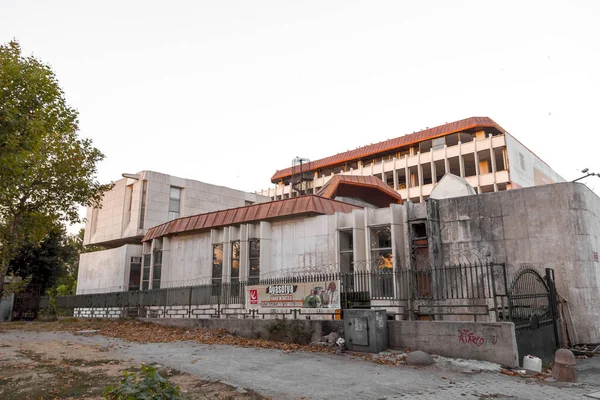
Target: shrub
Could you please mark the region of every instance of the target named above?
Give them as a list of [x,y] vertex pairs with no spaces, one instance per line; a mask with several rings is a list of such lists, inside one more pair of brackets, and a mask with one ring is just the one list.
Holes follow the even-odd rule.
[[141,364],[141,372],[137,373],[124,371],[124,377],[118,386],[110,386],[106,387],[103,393],[104,398],[110,400],[182,400],[184,399],[179,395],[180,391],[178,386],[174,386],[159,374],[154,367]]

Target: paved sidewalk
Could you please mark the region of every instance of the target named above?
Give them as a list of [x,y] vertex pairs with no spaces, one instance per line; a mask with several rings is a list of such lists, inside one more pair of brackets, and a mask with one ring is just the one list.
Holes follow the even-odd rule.
[[293,352],[289,354],[279,350],[244,348],[221,345],[206,345],[190,342],[139,344],[101,336],[84,337],[61,332],[25,332],[15,331],[0,333],[0,342],[5,339],[42,342],[54,341],[103,346],[115,359],[133,359],[138,362],[155,363],[206,378],[226,381],[232,384],[252,389],[274,399],[422,399],[546,399],[586,399],[585,394],[600,391],[600,362],[595,359],[585,364],[587,369],[583,376],[582,383],[574,385],[548,384],[536,380],[511,377],[497,373],[466,374],[440,367],[414,368],[408,366],[394,367],[379,365],[346,355],[338,356],[322,353]]

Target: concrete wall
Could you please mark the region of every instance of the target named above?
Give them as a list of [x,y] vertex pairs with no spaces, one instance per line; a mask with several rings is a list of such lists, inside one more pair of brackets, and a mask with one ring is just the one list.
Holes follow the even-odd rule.
[[0,302],[0,322],[2,322],[11,321],[12,317],[12,312],[14,300],[14,294],[11,294],[11,295],[1,299]]
[[[229,188],[177,177],[151,171],[142,171],[137,173],[139,179],[124,178],[116,181],[113,189],[105,193],[101,209],[88,208],[86,218],[84,245],[96,244],[115,245],[109,242],[116,241],[116,245],[122,244],[124,239],[140,237],[150,228],[168,221],[168,211],[171,186],[181,188],[180,217],[198,214],[243,206],[248,202],[257,203],[268,201],[268,197]],[[143,229],[139,229],[139,220],[141,215],[143,182],[147,180],[147,189]]]
[[80,260],[77,284],[77,294],[123,291],[128,290],[129,278],[129,268],[131,257],[141,257],[142,245],[125,245],[118,248],[88,253],[84,253],[80,255]]
[[140,318],[140,320],[161,325],[189,328],[220,329],[224,329],[235,335],[251,339],[260,339],[275,340],[303,344],[308,344],[309,342],[316,341],[322,336],[334,331],[343,334],[343,321],[339,320],[291,320],[273,319],[269,320],[255,319],[182,319],[154,318],[146,319]]
[[389,341],[389,347],[393,349],[404,349],[419,350],[443,356],[488,361],[511,367],[518,367],[518,355],[514,327],[513,323],[484,323],[462,322],[426,321],[388,321]]
[[495,193],[439,200],[439,211],[443,258],[445,263],[474,262],[486,260],[507,264],[509,279],[524,265],[530,265],[543,273],[544,268],[553,268],[556,275],[556,283],[559,294],[567,300],[576,333],[574,340],[578,343],[600,343],[600,264],[598,257],[600,250],[600,198],[581,183],[560,183],[552,185],[547,185]]

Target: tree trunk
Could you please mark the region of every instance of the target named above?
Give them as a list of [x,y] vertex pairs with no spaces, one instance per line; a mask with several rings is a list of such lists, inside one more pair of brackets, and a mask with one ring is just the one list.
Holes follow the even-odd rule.
[[12,258],[14,249],[14,238],[18,222],[18,216],[13,216],[10,227],[3,240],[2,252],[0,256],[0,300],[2,299],[4,290],[4,281],[6,276],[8,272],[10,262]]

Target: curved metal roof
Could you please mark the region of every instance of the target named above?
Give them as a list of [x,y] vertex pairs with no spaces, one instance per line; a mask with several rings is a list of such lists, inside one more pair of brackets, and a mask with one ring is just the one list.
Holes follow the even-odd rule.
[[149,229],[141,241],[148,241],[159,237],[205,230],[212,228],[251,222],[304,214],[333,214],[337,212],[348,213],[355,209],[362,209],[362,207],[314,195],[303,196],[240,207],[175,219]]
[[[304,171],[313,171],[317,169],[340,164],[376,154],[390,151],[415,144],[422,141],[463,131],[482,128],[494,128],[503,133],[504,129],[494,122],[491,118],[485,117],[472,117],[443,125],[393,139],[370,145],[311,162],[304,165]],[[270,180],[274,183],[281,179],[292,175],[292,167],[277,171]]]

